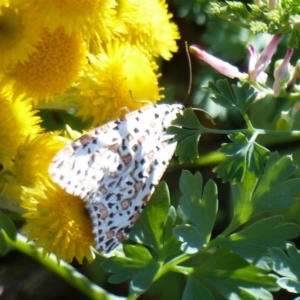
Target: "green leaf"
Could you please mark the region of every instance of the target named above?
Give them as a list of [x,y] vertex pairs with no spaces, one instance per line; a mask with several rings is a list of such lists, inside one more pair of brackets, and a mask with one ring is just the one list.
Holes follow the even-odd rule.
[[200,234],[204,239],[205,243],[208,243],[214,224],[216,216],[218,204],[217,193],[217,188],[215,184],[212,180],[209,180],[205,186],[202,193],[203,186],[201,173],[197,172],[193,175],[188,171],[183,171],[180,180],[179,187],[180,185],[180,190],[183,196],[180,199],[180,205],[181,209],[184,214],[195,226],[198,230]]
[[184,291],[182,298],[182,300],[199,300],[199,295],[201,295],[201,299],[209,300],[213,300],[215,299],[213,295],[211,294],[209,290],[205,288],[202,284],[193,277],[191,276],[189,276]]
[[225,299],[273,299],[272,294],[268,291],[274,291],[279,289],[276,283],[276,277],[268,274],[263,270],[252,265],[237,255],[224,248],[219,248],[206,262],[205,264],[194,269],[193,277],[200,282],[207,281],[219,292],[222,294]]
[[300,293],[300,252],[295,246],[291,244],[287,244],[287,253],[279,249],[275,248],[270,250],[273,260],[273,269],[278,275],[284,276],[277,280],[278,285],[282,288],[286,290],[291,293]]
[[214,169],[220,179],[221,177],[223,182],[229,181],[234,184],[243,180],[246,170],[253,171],[257,178],[258,177],[263,174],[265,164],[269,156],[270,152],[265,148],[261,146],[253,141],[249,141],[242,133],[237,133],[228,136],[233,143],[223,144],[219,151],[230,157]]
[[220,244],[238,254],[246,260],[262,267],[270,261],[268,248],[279,248],[284,249],[288,240],[295,238],[300,235],[300,228],[297,224],[289,223],[285,223],[283,216],[274,216],[260,220],[240,231],[222,239]]
[[221,18],[234,24],[239,27],[244,27],[248,28],[249,26],[249,22],[247,22],[251,15],[246,5],[240,2],[228,3],[217,2],[213,2],[212,4],[211,2],[211,10],[213,14],[215,14]]
[[298,48],[299,40],[299,34],[295,34],[297,22],[291,26],[294,15],[299,15],[299,5],[298,1],[292,0],[287,1],[283,1],[270,10],[268,2],[260,2],[259,6],[255,4],[248,3],[247,5],[237,1],[228,1],[225,3],[220,2],[220,1],[212,3],[211,8],[212,13],[229,22],[238,27],[243,27],[249,29],[252,33],[256,35],[263,32],[265,33],[291,35],[290,39],[288,42],[288,48]]
[[246,113],[246,112],[251,105],[256,99],[257,98],[257,94],[256,90],[247,83],[243,83],[242,85],[231,85],[235,95],[236,103],[237,107],[242,111]]
[[161,182],[157,187],[149,202],[146,206],[141,216],[132,229],[129,235],[130,239],[139,243],[147,245],[151,247],[158,253],[160,252],[163,246],[164,226],[168,215],[170,204],[170,198],[168,188],[165,182]]
[[178,115],[176,119],[173,121],[171,126],[167,130],[168,134],[175,135],[175,139],[178,143],[175,153],[178,156],[179,162],[185,162],[188,158],[193,162],[199,157],[198,152],[198,143],[202,133],[205,132],[205,128],[200,124],[196,116],[191,108],[188,108],[183,111],[183,115]]
[[228,109],[234,109],[238,110],[243,114],[245,114],[250,105],[253,103],[257,96],[257,93],[254,88],[250,87],[249,83],[245,83],[241,85],[236,85],[232,84],[231,87],[227,79],[221,79],[216,81],[216,84],[212,82],[208,82],[208,87],[209,91],[213,93],[212,99],[215,103]]
[[130,294],[140,294],[146,291],[150,286],[160,266],[152,257],[148,250],[144,246],[140,245],[124,245],[124,253],[127,257],[117,257],[117,256],[108,258],[103,264],[104,269],[109,272],[114,273],[109,278],[109,282],[114,283],[118,283],[132,278],[130,285]]
[[[199,157],[198,150],[198,143],[200,138],[200,134],[196,131],[192,131],[190,130],[185,132],[190,136],[186,136],[177,146],[175,151],[175,155],[178,156],[178,159],[180,163],[182,163],[188,159],[192,162],[193,162]],[[182,131],[186,131],[183,128]]]
[[226,235],[239,226],[255,216],[265,212],[270,212],[287,208],[296,203],[296,196],[300,191],[300,179],[288,179],[297,169],[290,156],[279,157],[278,153],[272,153],[268,161],[264,170],[264,175],[259,180],[254,174],[247,170],[246,170],[243,182],[231,186],[234,205],[234,214],[230,225],[224,233]]
[[3,231],[11,240],[15,240],[17,233],[16,227],[12,221],[7,215],[0,211],[0,254],[2,255],[6,254],[8,249],[5,237],[3,237]]
[[188,254],[192,254],[196,253],[206,245],[205,240],[203,236],[196,227],[187,224],[185,225],[180,225],[175,228],[174,229],[174,233],[180,242],[182,242],[180,249],[184,252]]
[[[150,288],[145,296],[137,299],[141,300],[142,298],[152,300],[150,299],[166,300],[170,299],[175,300],[181,300],[182,291],[182,287],[183,288],[181,283],[182,277],[177,275],[179,274],[178,273],[172,272],[168,272],[161,277],[157,280],[154,281]],[[132,298],[128,297],[127,300],[131,299]]]
[[200,123],[192,108],[186,108],[183,112],[183,114],[178,114],[176,119],[172,122],[172,126],[182,127],[188,129],[196,129],[201,130],[205,128],[200,124]]
[[180,248],[181,243],[179,241],[175,236],[173,233],[173,230],[176,224],[177,216],[175,208],[171,206],[168,213],[167,219],[165,223],[164,230],[164,238],[163,247],[162,251],[160,255],[161,259],[163,260],[170,256],[170,255],[174,255],[176,253],[181,253]]
[[300,192],[300,178],[292,179],[287,179],[295,173],[298,167],[293,163],[291,156],[285,156],[280,158],[278,153],[273,153],[270,157],[265,168],[264,174],[256,188],[255,192],[253,196],[254,210],[254,215],[258,214],[262,212],[273,211],[287,208],[291,206],[297,202],[296,198],[296,194]]

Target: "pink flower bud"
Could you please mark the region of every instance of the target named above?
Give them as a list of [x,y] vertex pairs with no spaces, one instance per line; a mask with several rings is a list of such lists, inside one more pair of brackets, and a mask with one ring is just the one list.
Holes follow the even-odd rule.
[[260,54],[257,62],[255,66],[255,70],[253,71],[251,80],[255,81],[258,75],[265,70],[270,63],[273,56],[277,48],[277,46],[280,41],[282,36],[279,34],[275,34],[271,41],[261,54]]
[[233,78],[245,79],[249,76],[245,73],[242,73],[234,66],[209,54],[203,50],[200,46],[194,45],[192,45],[188,48],[190,49],[190,53],[199,59],[205,62],[222,74],[228,77]]
[[250,80],[253,80],[253,75],[257,61],[257,52],[253,45],[248,45],[247,48],[249,57],[248,72]]
[[298,80],[299,77],[300,79],[300,60],[298,60],[294,68],[292,77],[288,84],[286,88],[286,90],[288,93],[291,92],[295,85],[297,80]]
[[288,49],[286,53],[285,57],[281,64],[274,70],[274,76],[275,80],[273,86],[274,96],[277,97],[279,96],[280,92],[281,89],[284,84],[290,80],[291,74],[289,68],[289,62],[293,54],[294,50],[292,49]]
[[271,10],[275,9],[276,5],[276,2],[278,1],[274,0],[269,0],[269,9]]

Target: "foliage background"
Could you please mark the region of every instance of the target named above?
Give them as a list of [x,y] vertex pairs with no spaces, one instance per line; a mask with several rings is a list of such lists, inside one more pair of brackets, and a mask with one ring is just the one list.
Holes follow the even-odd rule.
[[[208,5],[210,1],[200,0],[168,0],[169,11],[173,13],[175,22],[179,27],[181,38],[179,42],[179,52],[175,54],[171,61],[161,61],[161,70],[163,75],[160,82],[165,88],[165,103],[183,102],[186,97],[190,77],[187,56],[184,43],[201,45],[210,53],[236,66],[243,71],[247,71],[247,57],[246,46],[251,42],[259,49],[265,47],[268,39],[262,35],[254,36],[247,30],[236,27],[208,13]],[[0,281],[8,287],[9,297],[2,299],[62,299],[74,297],[78,299],[86,299],[86,296],[41,265],[16,251],[12,251],[7,256],[0,258],[1,265],[6,271],[0,274]],[[216,153],[222,143],[229,141],[225,135],[202,135],[199,145],[199,153],[203,158],[198,165],[179,165],[175,157],[163,179],[167,182],[171,191],[172,204],[176,206],[179,178],[182,168],[188,169],[192,172],[200,171],[206,183],[210,177],[218,184],[219,198],[219,209],[213,235],[215,236],[228,226],[232,212],[232,206],[228,184],[223,184],[212,170],[220,161]],[[229,129],[243,128],[244,124],[240,115],[228,111],[215,105],[209,98],[209,93],[201,87],[209,81],[213,81],[224,77],[210,67],[192,58],[192,91],[184,103],[186,107],[200,107],[204,109],[215,118],[218,128]],[[162,294],[159,299],[179,299],[185,284],[186,279],[182,274],[169,273],[155,283],[148,292],[139,299],[153,299],[158,291]],[[116,295],[128,295],[128,283],[114,285],[107,282],[108,275],[102,268],[102,259],[99,256],[93,264],[78,265],[74,261],[73,266],[93,281]],[[268,99],[252,105],[250,113],[254,126],[260,128],[269,128],[274,127],[276,113],[278,112],[278,102],[273,99]],[[297,139],[281,139],[263,136],[258,141],[272,151],[277,151],[282,155],[293,153],[294,162],[299,165],[300,159],[299,143]],[[43,126],[52,130],[59,129],[65,121],[76,129],[80,129],[83,125],[78,123],[78,119],[73,119],[68,115],[64,113],[57,115],[46,112],[41,112],[45,123]],[[290,209],[282,212],[288,220],[300,224],[300,208],[299,204]],[[274,295],[274,299],[294,299],[293,295],[282,291]],[[196,113],[204,126],[211,123],[201,113]],[[275,57],[282,58],[285,53],[285,48],[279,46]],[[294,129],[300,127],[299,118],[295,117]],[[293,56],[294,61],[299,57],[299,49]],[[296,247],[300,248],[300,239],[294,241]],[[300,175],[299,168],[296,175]],[[267,105],[268,111],[264,110]],[[273,72],[270,68],[268,72]]]

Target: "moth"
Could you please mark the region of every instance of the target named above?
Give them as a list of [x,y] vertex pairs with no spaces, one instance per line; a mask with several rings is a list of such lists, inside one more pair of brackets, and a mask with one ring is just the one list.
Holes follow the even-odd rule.
[[144,209],[167,167],[169,162],[173,155],[176,147],[176,142],[172,140],[173,136],[166,133],[167,129],[178,114],[182,114],[184,107],[179,104],[168,105],[160,104],[146,107],[132,112],[119,119],[110,122],[92,130],[72,142],[56,154],[49,168],[51,179],[69,193],[80,197],[84,202],[92,221],[96,249],[103,253],[107,253],[114,249],[126,237]]

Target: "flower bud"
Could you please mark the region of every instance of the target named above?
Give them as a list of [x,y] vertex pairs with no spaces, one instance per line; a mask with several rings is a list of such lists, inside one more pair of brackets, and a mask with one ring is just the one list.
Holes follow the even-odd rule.
[[233,78],[245,79],[249,76],[245,73],[241,73],[238,69],[238,68],[218,58],[211,55],[206,52],[199,46],[195,45],[192,45],[188,48],[190,49],[190,53],[199,59],[205,62],[222,74],[228,77]]
[[275,67],[274,74],[274,75],[275,80],[273,85],[274,97],[278,97],[283,86],[289,81],[291,77],[291,73],[290,71],[291,67],[289,63],[294,51],[293,49],[288,49],[286,53],[285,58],[276,62],[277,67]]
[[270,63],[273,56],[277,48],[277,46],[280,41],[282,36],[280,34],[276,34],[268,45],[260,55],[256,63],[254,71],[253,71],[251,80],[255,81],[258,75],[265,70]]

